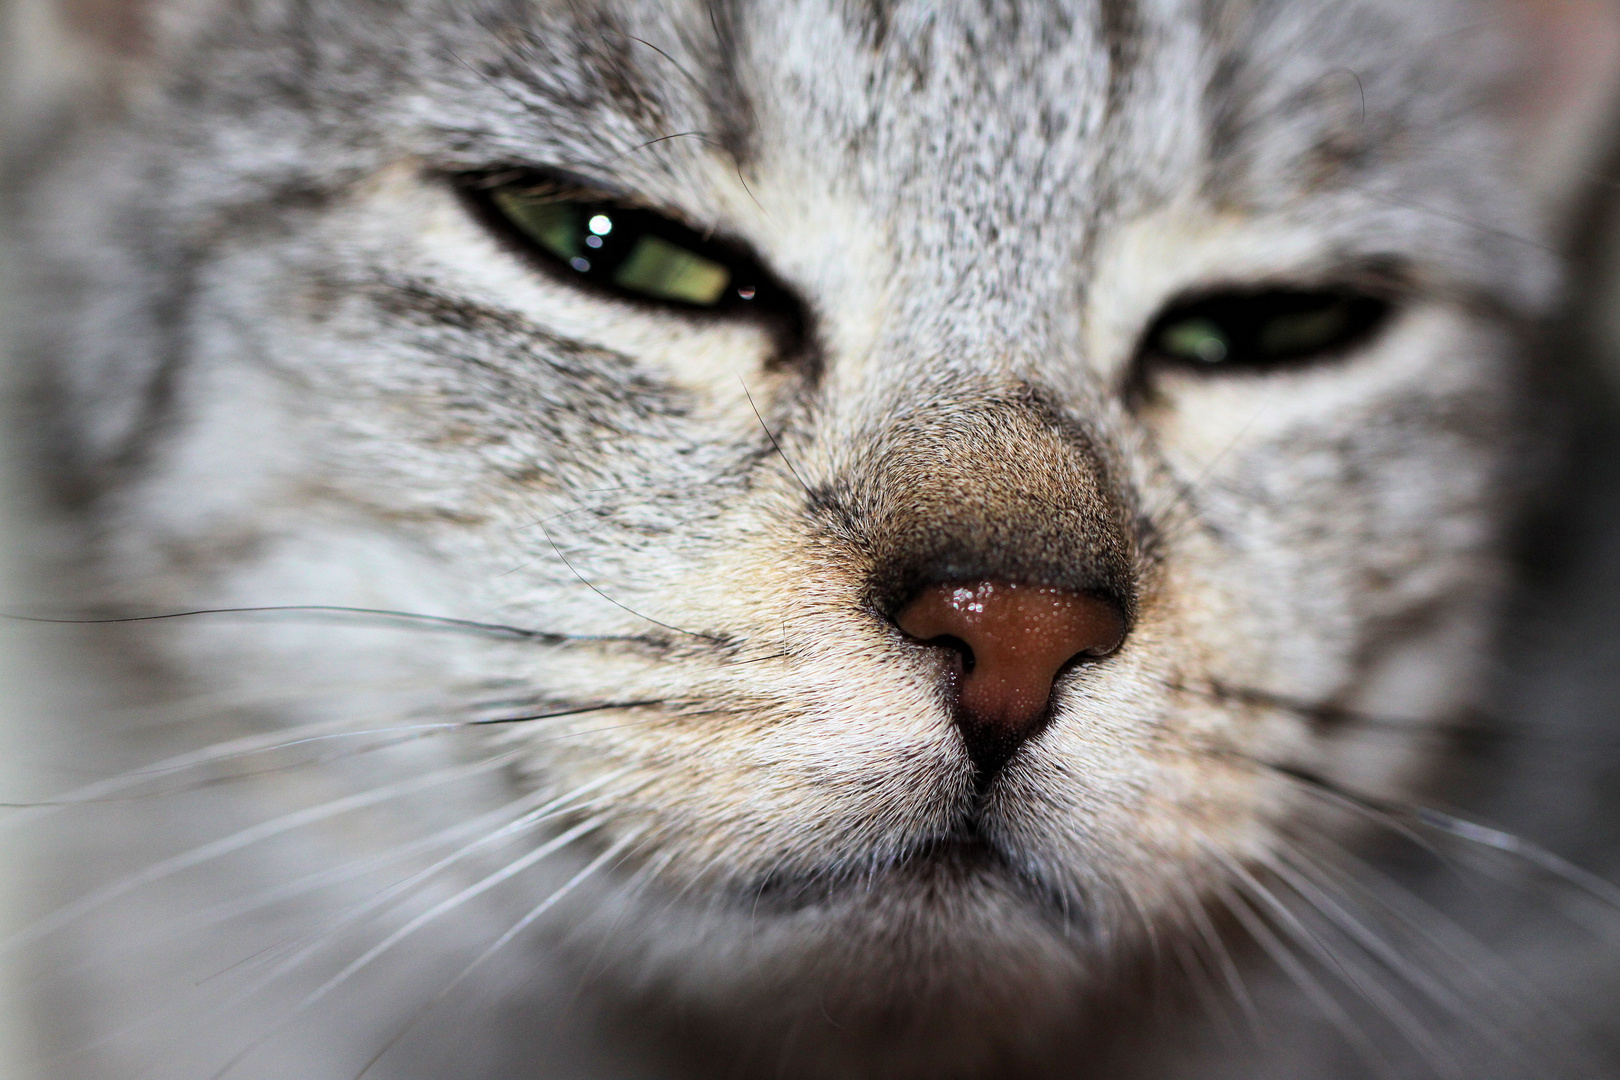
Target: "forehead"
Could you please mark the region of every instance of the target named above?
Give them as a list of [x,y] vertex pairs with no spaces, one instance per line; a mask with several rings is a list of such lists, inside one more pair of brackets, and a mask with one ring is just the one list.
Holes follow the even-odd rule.
[[[1488,117],[1478,104],[1491,83],[1487,25],[1452,0],[1413,5],[1382,0],[1076,0],[1066,3],[997,3],[992,0],[854,0],[541,2],[462,22],[482,35],[455,52],[457,64],[481,78],[439,116],[476,133],[458,143],[478,165],[501,159],[561,168],[713,222],[755,212],[791,217],[794,201],[828,193],[934,240],[994,241],[1011,228],[1030,242],[1056,224],[1080,244],[1101,220],[1189,195],[1218,211],[1252,214],[1316,212],[1312,227],[1343,233],[1351,247],[1381,233],[1400,244],[1417,237],[1466,265],[1492,240],[1469,222],[1510,213],[1493,166]],[[1496,251],[1505,266],[1524,253]]]
[[[1303,166],[1317,178],[1375,150],[1389,151],[1402,133],[1443,140],[1479,90],[1479,65],[1457,62],[1478,48],[1479,21],[1447,0],[1409,6],[1366,0],[1077,0],[1065,3],[995,3],[988,0],[778,0],[774,2],[595,2],[532,7],[517,27],[507,71],[555,108],[613,112],[647,138],[699,137],[746,166],[779,147],[809,143],[818,159],[844,169],[882,159],[884,190],[927,171],[931,180],[1017,167],[1030,181],[1088,158],[1146,156],[1193,136],[1226,182],[1236,180],[1235,163]],[[1313,162],[1286,161],[1315,150]]]

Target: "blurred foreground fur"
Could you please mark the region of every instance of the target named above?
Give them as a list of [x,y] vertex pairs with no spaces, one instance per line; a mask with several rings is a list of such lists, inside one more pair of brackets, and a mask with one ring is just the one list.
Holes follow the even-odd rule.
[[[1620,71],[1620,12],[1599,0],[1077,0],[1071,3],[551,0],[38,0],[18,4],[6,168],[8,307],[26,590],[30,678],[21,755],[40,765],[1,823],[35,850],[29,909],[3,937],[24,976],[45,1075],[77,1078],[960,1077],[1608,1077],[1620,1072],[1620,631],[1620,422],[1549,322],[1569,294],[1564,256],[1602,223],[1584,212]],[[988,582],[1112,610],[1126,634],[1059,667],[1039,719],[992,743],[963,695],[974,646],[902,632],[919,596]],[[634,222],[699,271],[681,287],[590,264]],[[1331,319],[1258,322],[1251,353],[1233,327],[1283,304]]]

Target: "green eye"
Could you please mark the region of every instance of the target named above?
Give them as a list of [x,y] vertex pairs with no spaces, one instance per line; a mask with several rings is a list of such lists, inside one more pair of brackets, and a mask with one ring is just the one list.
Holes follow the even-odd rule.
[[1382,324],[1393,309],[1388,301],[1350,290],[1272,290],[1262,292],[1217,294],[1173,308],[1158,320],[1145,341],[1148,353],[1161,359],[1203,367],[1263,369],[1335,355],[1366,341]]
[[627,296],[691,308],[717,310],[797,311],[794,304],[757,263],[730,245],[718,243],[657,212],[611,200],[600,193],[526,174],[505,174],[499,183],[475,182],[469,185],[500,221],[567,278]]
[[1207,318],[1191,317],[1170,324],[1160,333],[1160,345],[1165,354],[1178,358],[1213,364],[1226,360],[1231,351],[1231,342],[1219,324]]
[[725,292],[732,275],[724,265],[654,236],[638,237],[630,254],[614,272],[614,282],[624,288],[658,298],[706,306],[713,306]]

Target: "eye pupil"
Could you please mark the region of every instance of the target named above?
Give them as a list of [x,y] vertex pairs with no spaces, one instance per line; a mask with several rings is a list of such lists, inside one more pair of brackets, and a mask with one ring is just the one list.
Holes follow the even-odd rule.
[[1318,348],[1342,334],[1346,323],[1346,303],[1339,300],[1316,310],[1279,316],[1267,321],[1260,330],[1259,343],[1262,350],[1271,355],[1286,355]]

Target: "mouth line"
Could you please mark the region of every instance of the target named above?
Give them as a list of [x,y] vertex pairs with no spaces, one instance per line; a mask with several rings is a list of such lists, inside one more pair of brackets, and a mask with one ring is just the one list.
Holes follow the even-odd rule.
[[918,840],[892,856],[873,859],[864,865],[831,866],[823,869],[766,874],[738,892],[738,899],[757,913],[792,917],[817,909],[898,899],[928,906],[940,905],[948,909],[955,900],[986,888],[996,893],[1014,895],[1066,934],[1073,933],[1088,904],[1033,874],[1015,858],[982,835],[971,818],[949,833]]

